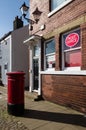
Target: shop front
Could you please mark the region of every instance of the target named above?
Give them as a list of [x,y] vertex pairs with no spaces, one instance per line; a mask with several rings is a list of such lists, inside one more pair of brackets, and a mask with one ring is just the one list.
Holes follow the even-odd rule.
[[30,0],[30,17],[33,21],[33,18],[34,20],[33,13],[37,6],[37,8],[41,13],[40,17],[37,23],[32,24],[31,27],[34,27],[29,29],[29,35],[31,35],[24,43],[28,45],[29,49],[29,82],[30,80],[29,91],[31,92],[35,91],[36,92],[40,95],[46,100],[62,105],[67,106],[82,112],[86,114],[86,12],[85,14],[86,10],[85,4],[86,6],[86,1],[84,0],[81,1],[77,0],[77,2],[72,0],[63,0],[60,2],[56,0],[55,1],[51,0],[37,1],[39,0]]
[[[85,61],[84,63],[83,58],[85,53],[84,50],[85,44],[85,40],[82,40],[85,38],[83,26],[79,27],[81,26],[75,28],[64,32],[59,35],[60,37],[58,38],[58,34],[57,36],[54,36],[53,41],[55,41],[51,43],[54,45],[50,47],[45,47],[44,55],[45,55],[44,63],[46,63],[46,65],[44,65],[44,71],[39,72],[41,73],[42,91],[43,98],[46,100],[48,100],[58,104],[73,108],[74,109],[78,110],[84,113],[86,112],[86,101],[85,103],[86,97],[86,71],[84,67]],[[54,56],[52,59],[50,54],[46,55],[46,49],[48,53],[50,50],[54,50],[54,46],[55,46],[55,53],[50,53]],[[50,42],[45,42],[45,44],[48,43]],[[48,56],[50,57],[45,57]],[[58,40],[56,39],[60,39]]]
[[[45,38],[43,42],[42,43],[42,39],[43,37],[37,35],[33,35],[23,42],[28,45],[29,51],[29,78],[30,83],[29,86],[29,91],[32,92],[37,92],[39,96],[40,94],[46,100],[62,105],[78,110],[84,113],[86,112],[86,101],[85,103],[86,95],[86,86],[86,71],[84,68],[84,63],[83,58],[84,54],[84,49],[85,41],[81,40],[84,39],[83,30],[84,32],[83,26],[79,26],[75,28],[64,32],[59,35],[60,36],[58,39],[58,35],[46,40]],[[61,40],[56,40],[59,39]]]

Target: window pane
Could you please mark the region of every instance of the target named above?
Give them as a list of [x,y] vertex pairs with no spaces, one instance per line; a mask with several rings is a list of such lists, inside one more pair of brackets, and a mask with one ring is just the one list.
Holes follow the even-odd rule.
[[38,46],[34,46],[34,56],[39,56],[39,47]]
[[54,55],[48,56],[46,56],[46,68],[55,68],[55,53]]
[[81,50],[74,50],[76,51],[65,52],[64,55],[65,67],[76,67],[81,66]]
[[45,54],[46,58],[45,56],[46,61],[45,65],[46,63],[46,68],[50,68],[48,69],[53,68],[55,68],[55,43],[54,39],[51,40],[45,43]]
[[5,64],[4,67],[4,69],[7,69],[7,64]]
[[48,42],[47,42],[45,46],[45,54],[48,54],[56,52],[55,51],[55,42],[56,41],[52,40]]
[[65,34],[63,34],[63,41],[64,47],[63,45],[64,49],[65,50],[69,50],[67,49],[73,48],[80,47],[80,29],[77,29],[77,30],[70,32],[69,32]]
[[51,0],[51,12],[53,10],[64,2],[66,0]]

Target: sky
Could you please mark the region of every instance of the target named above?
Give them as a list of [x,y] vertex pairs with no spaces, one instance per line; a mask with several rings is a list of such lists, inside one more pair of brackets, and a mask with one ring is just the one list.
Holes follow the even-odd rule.
[[[28,7],[29,3],[29,0],[0,0],[0,38],[4,36],[4,35],[10,31],[14,30],[13,29],[13,22],[16,16],[22,17],[20,16],[22,15],[20,9],[21,5],[25,2]],[[28,23],[24,21],[25,26],[27,23],[28,25]]]

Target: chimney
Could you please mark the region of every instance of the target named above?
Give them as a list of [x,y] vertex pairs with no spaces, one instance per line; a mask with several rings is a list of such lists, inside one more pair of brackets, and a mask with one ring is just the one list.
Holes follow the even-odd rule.
[[13,22],[13,30],[15,30],[19,28],[23,27],[23,21],[19,18],[17,17],[19,16],[16,16],[14,21]]

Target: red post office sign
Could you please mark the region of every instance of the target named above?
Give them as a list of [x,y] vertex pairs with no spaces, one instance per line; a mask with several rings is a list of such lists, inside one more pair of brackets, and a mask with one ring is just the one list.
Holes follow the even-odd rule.
[[79,34],[77,33],[71,33],[68,35],[67,36],[65,40],[65,45],[69,47],[74,47],[79,41]]

